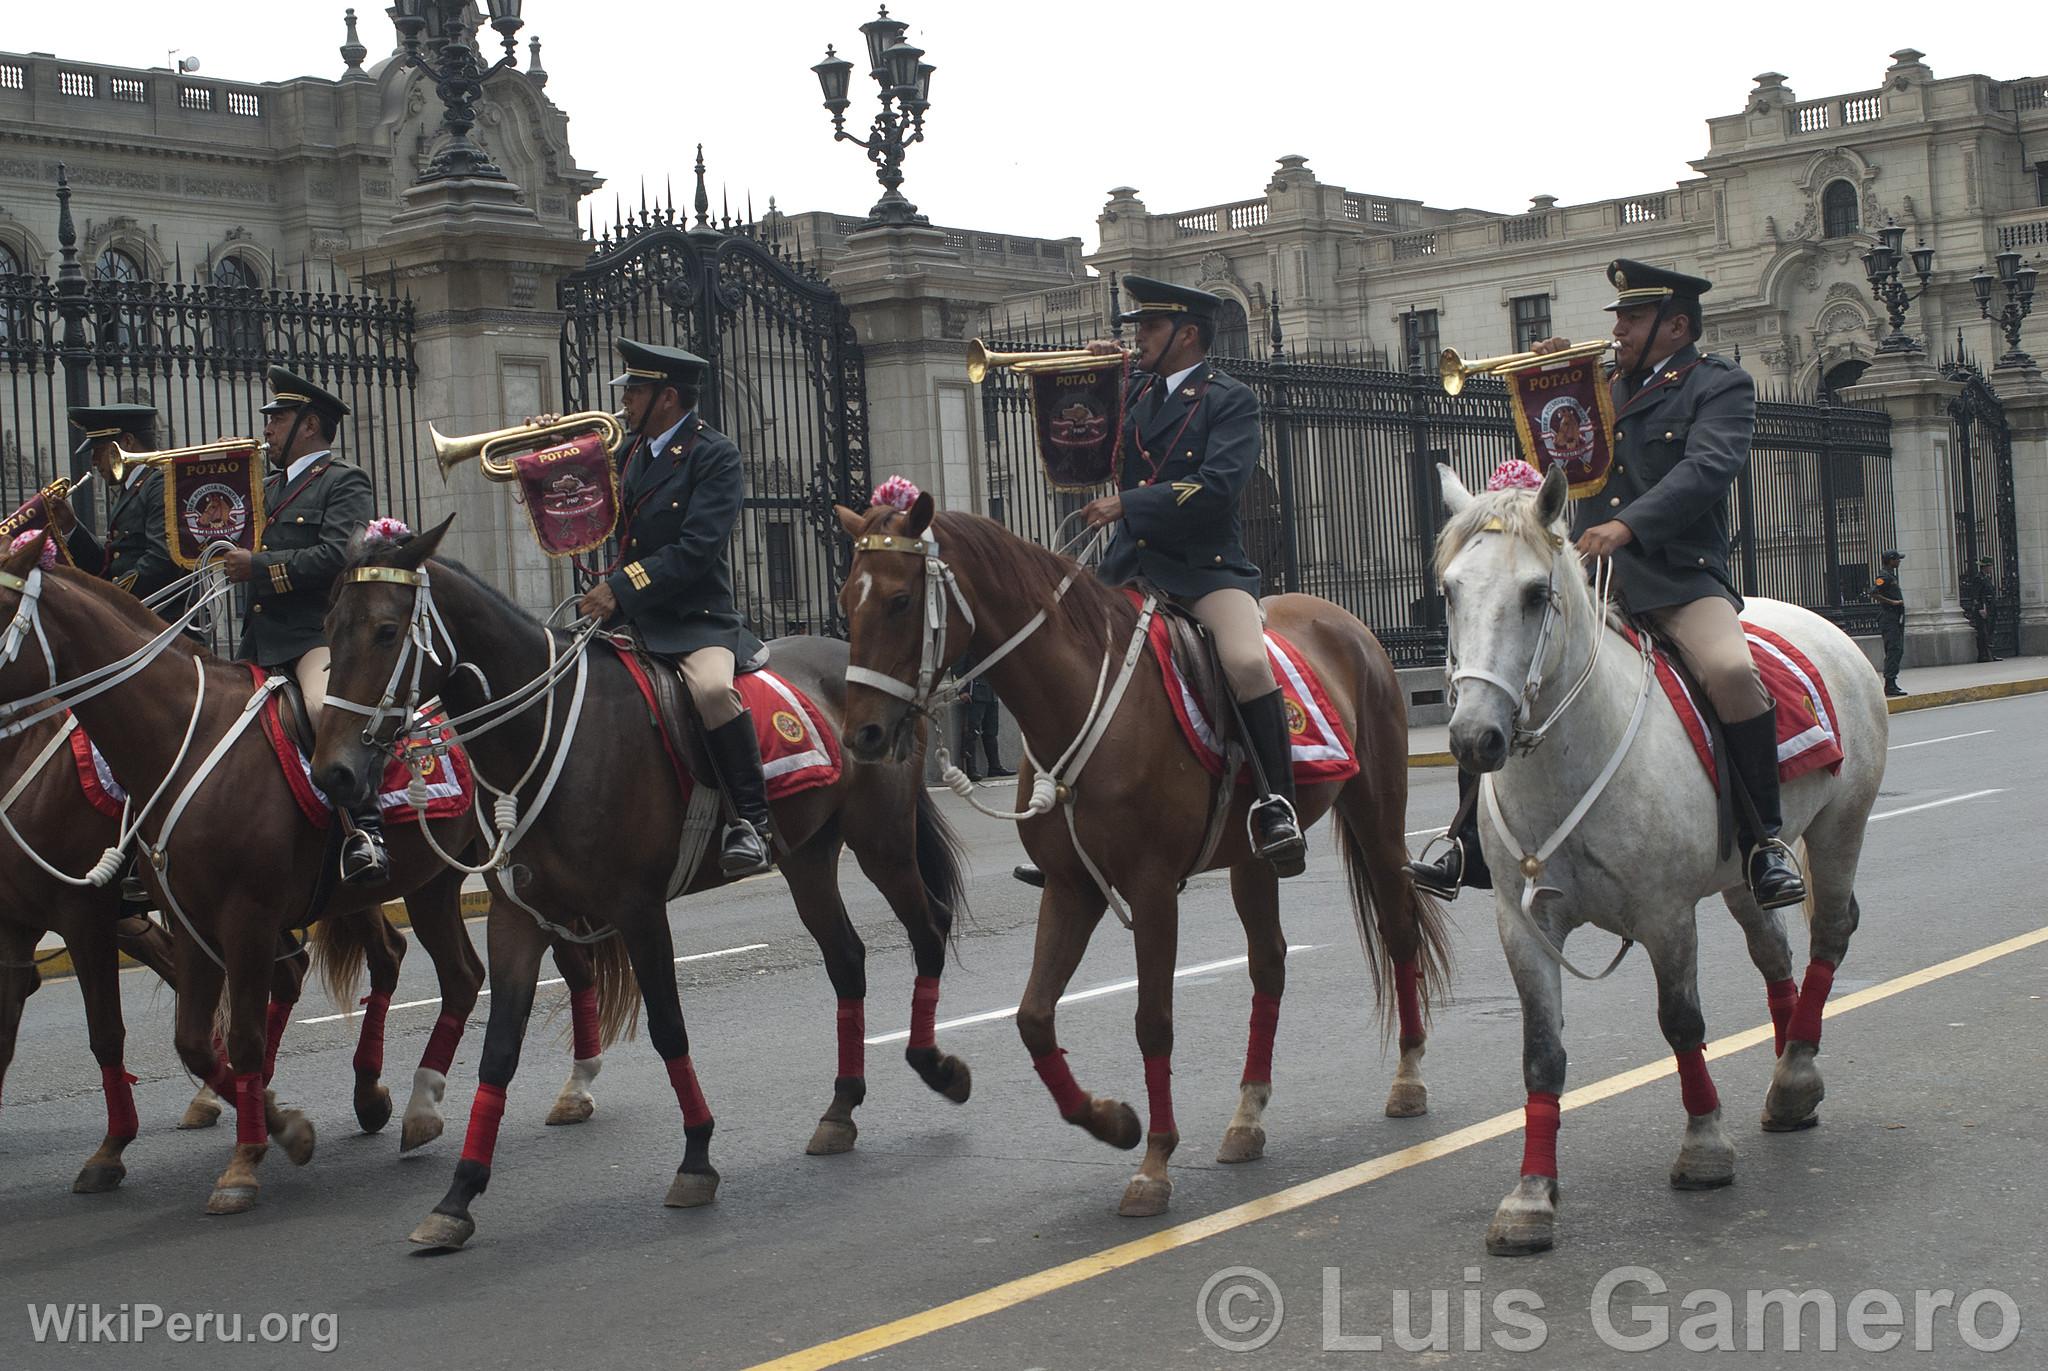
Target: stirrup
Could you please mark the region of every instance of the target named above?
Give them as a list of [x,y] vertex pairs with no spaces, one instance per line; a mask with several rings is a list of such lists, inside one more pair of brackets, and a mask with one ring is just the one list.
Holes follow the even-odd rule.
[[[1804,875],[1790,846],[1776,836],[1752,846],[1745,860],[1744,881],[1761,909],[1772,910],[1803,903],[1807,896]],[[1757,859],[1774,851],[1783,862],[1784,874],[1790,878],[1791,884],[1780,888],[1767,899],[1758,886]]]
[[[1463,841],[1453,834],[1444,833],[1425,844],[1422,857],[1405,864],[1416,888],[1440,900],[1455,900],[1463,887],[1466,863]],[[1445,853],[1433,861],[1426,860],[1429,849],[1438,842],[1448,843]]]
[[[1254,855],[1267,861],[1283,879],[1301,874],[1306,866],[1306,846],[1293,805],[1283,796],[1269,795],[1255,802],[1248,810],[1247,821]],[[1279,831],[1269,839],[1263,830],[1271,822]],[[1277,808],[1278,818],[1273,817]]]
[[359,827],[344,840],[339,860],[340,878],[343,884],[368,884],[383,881],[389,875],[389,859],[383,844],[377,836]]
[[729,825],[723,837],[720,853],[721,872],[730,880],[766,872],[771,866],[766,839],[751,822],[741,819]]

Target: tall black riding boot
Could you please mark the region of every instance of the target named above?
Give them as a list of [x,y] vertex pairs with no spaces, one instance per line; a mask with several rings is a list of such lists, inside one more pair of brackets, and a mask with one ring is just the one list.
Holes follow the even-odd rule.
[[1752,832],[1747,807],[1737,804],[1738,823],[1746,856],[1745,872],[1750,891],[1763,909],[1773,909],[1801,903],[1806,893],[1803,880],[1785,845],[1777,840],[1781,821],[1775,707],[1758,716],[1738,723],[1722,723],[1733,771],[1749,798],[1760,832]]
[[347,813],[351,830],[344,838],[339,859],[341,881],[347,884],[370,884],[384,881],[389,875],[389,861],[383,837],[381,815],[375,795]]
[[1299,875],[1305,868],[1305,843],[1295,810],[1290,739],[1282,690],[1278,689],[1237,706],[1251,747],[1255,750],[1265,778],[1267,792],[1252,805],[1251,816],[1255,855],[1267,860],[1283,878]]
[[728,879],[765,872],[770,866],[771,819],[757,738],[751,714],[744,710],[734,720],[704,733],[708,751],[735,816],[724,832],[720,853],[721,870]]
[[1430,862],[1411,862],[1407,864],[1417,888],[1440,899],[1454,900],[1462,886],[1490,891],[1493,887],[1490,872],[1480,845],[1476,790],[1480,780],[1460,768],[1457,776],[1462,817],[1455,831],[1447,835],[1447,846],[1442,855]]

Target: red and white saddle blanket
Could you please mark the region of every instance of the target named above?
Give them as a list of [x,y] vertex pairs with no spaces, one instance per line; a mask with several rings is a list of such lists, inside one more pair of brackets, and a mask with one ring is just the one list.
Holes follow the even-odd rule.
[[[767,798],[771,801],[838,782],[843,768],[837,736],[809,697],[768,668],[735,676],[735,686],[753,722],[762,762]],[[696,784],[677,742],[669,736],[653,686],[640,659],[631,651],[614,649],[640,691],[687,802]]]
[[[1282,692],[1290,736],[1295,785],[1299,786],[1346,780],[1360,769],[1352,746],[1315,673],[1291,642],[1269,631],[1264,636],[1268,657]],[[1167,693],[1185,739],[1204,768],[1217,777],[1223,774],[1223,746],[1219,735],[1172,654],[1168,623],[1156,615],[1147,636],[1166,683]],[[1249,766],[1240,767],[1235,784],[1250,785]]]
[[[1744,624],[1746,635],[1763,684],[1776,704],[1779,774],[1782,783],[1824,768],[1836,774],[1844,761],[1835,712],[1821,675],[1804,653],[1782,636],[1761,627]],[[1684,727],[1709,778],[1719,788],[1719,776],[1705,716],[1664,652],[1658,651],[1655,663],[1657,677]],[[1623,631],[1633,644],[1634,633]]]

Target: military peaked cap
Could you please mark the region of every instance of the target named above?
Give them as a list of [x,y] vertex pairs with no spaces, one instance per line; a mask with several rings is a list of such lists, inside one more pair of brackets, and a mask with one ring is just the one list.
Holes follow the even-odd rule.
[[1118,315],[1118,323],[1134,323],[1150,318],[1176,318],[1183,321],[1201,318],[1215,319],[1223,303],[1222,297],[1199,289],[1175,285],[1136,275],[1127,275],[1121,278],[1121,288],[1131,299],[1133,308]]
[[260,412],[267,415],[298,409],[309,409],[334,423],[352,412],[348,405],[330,392],[281,366],[270,366],[267,372],[267,382],[272,391],[272,398]]
[[705,359],[683,349],[644,343],[628,339],[617,339],[615,345],[625,365],[625,371],[609,383],[613,388],[641,384],[671,385],[693,390],[701,387],[710,365]]
[[109,405],[71,407],[68,412],[71,423],[83,432],[84,438],[76,451],[80,455],[88,454],[95,443],[127,433],[134,436],[146,445],[153,443],[157,412],[153,407],[139,404],[113,404]]
[[1699,297],[1713,287],[1708,279],[1653,266],[1629,259],[1616,259],[1609,264],[1606,275],[1618,292],[1616,299],[1604,308],[1609,312],[1640,305],[1657,304],[1669,300],[1679,304],[1697,303]]

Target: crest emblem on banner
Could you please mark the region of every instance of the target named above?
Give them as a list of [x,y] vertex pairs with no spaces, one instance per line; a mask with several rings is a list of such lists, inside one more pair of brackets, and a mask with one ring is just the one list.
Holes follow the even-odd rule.
[[1106,356],[1026,371],[1031,390],[1040,457],[1050,484],[1058,490],[1087,490],[1113,479],[1122,447],[1128,364],[1123,356]]
[[253,446],[181,456],[164,463],[166,540],[168,553],[177,565],[188,570],[196,568],[207,545],[222,541],[255,552],[263,515],[263,486],[258,449]]
[[1605,369],[1596,355],[1564,356],[1497,369],[1506,387],[1521,449],[1528,461],[1542,473],[1561,463],[1566,470],[1571,497],[1578,500],[1598,493],[1605,485],[1613,465],[1614,408]]
[[617,470],[602,435],[593,431],[553,446],[511,458],[511,464],[535,537],[544,552],[557,557],[578,555],[596,549],[609,539],[618,521],[620,502]]

